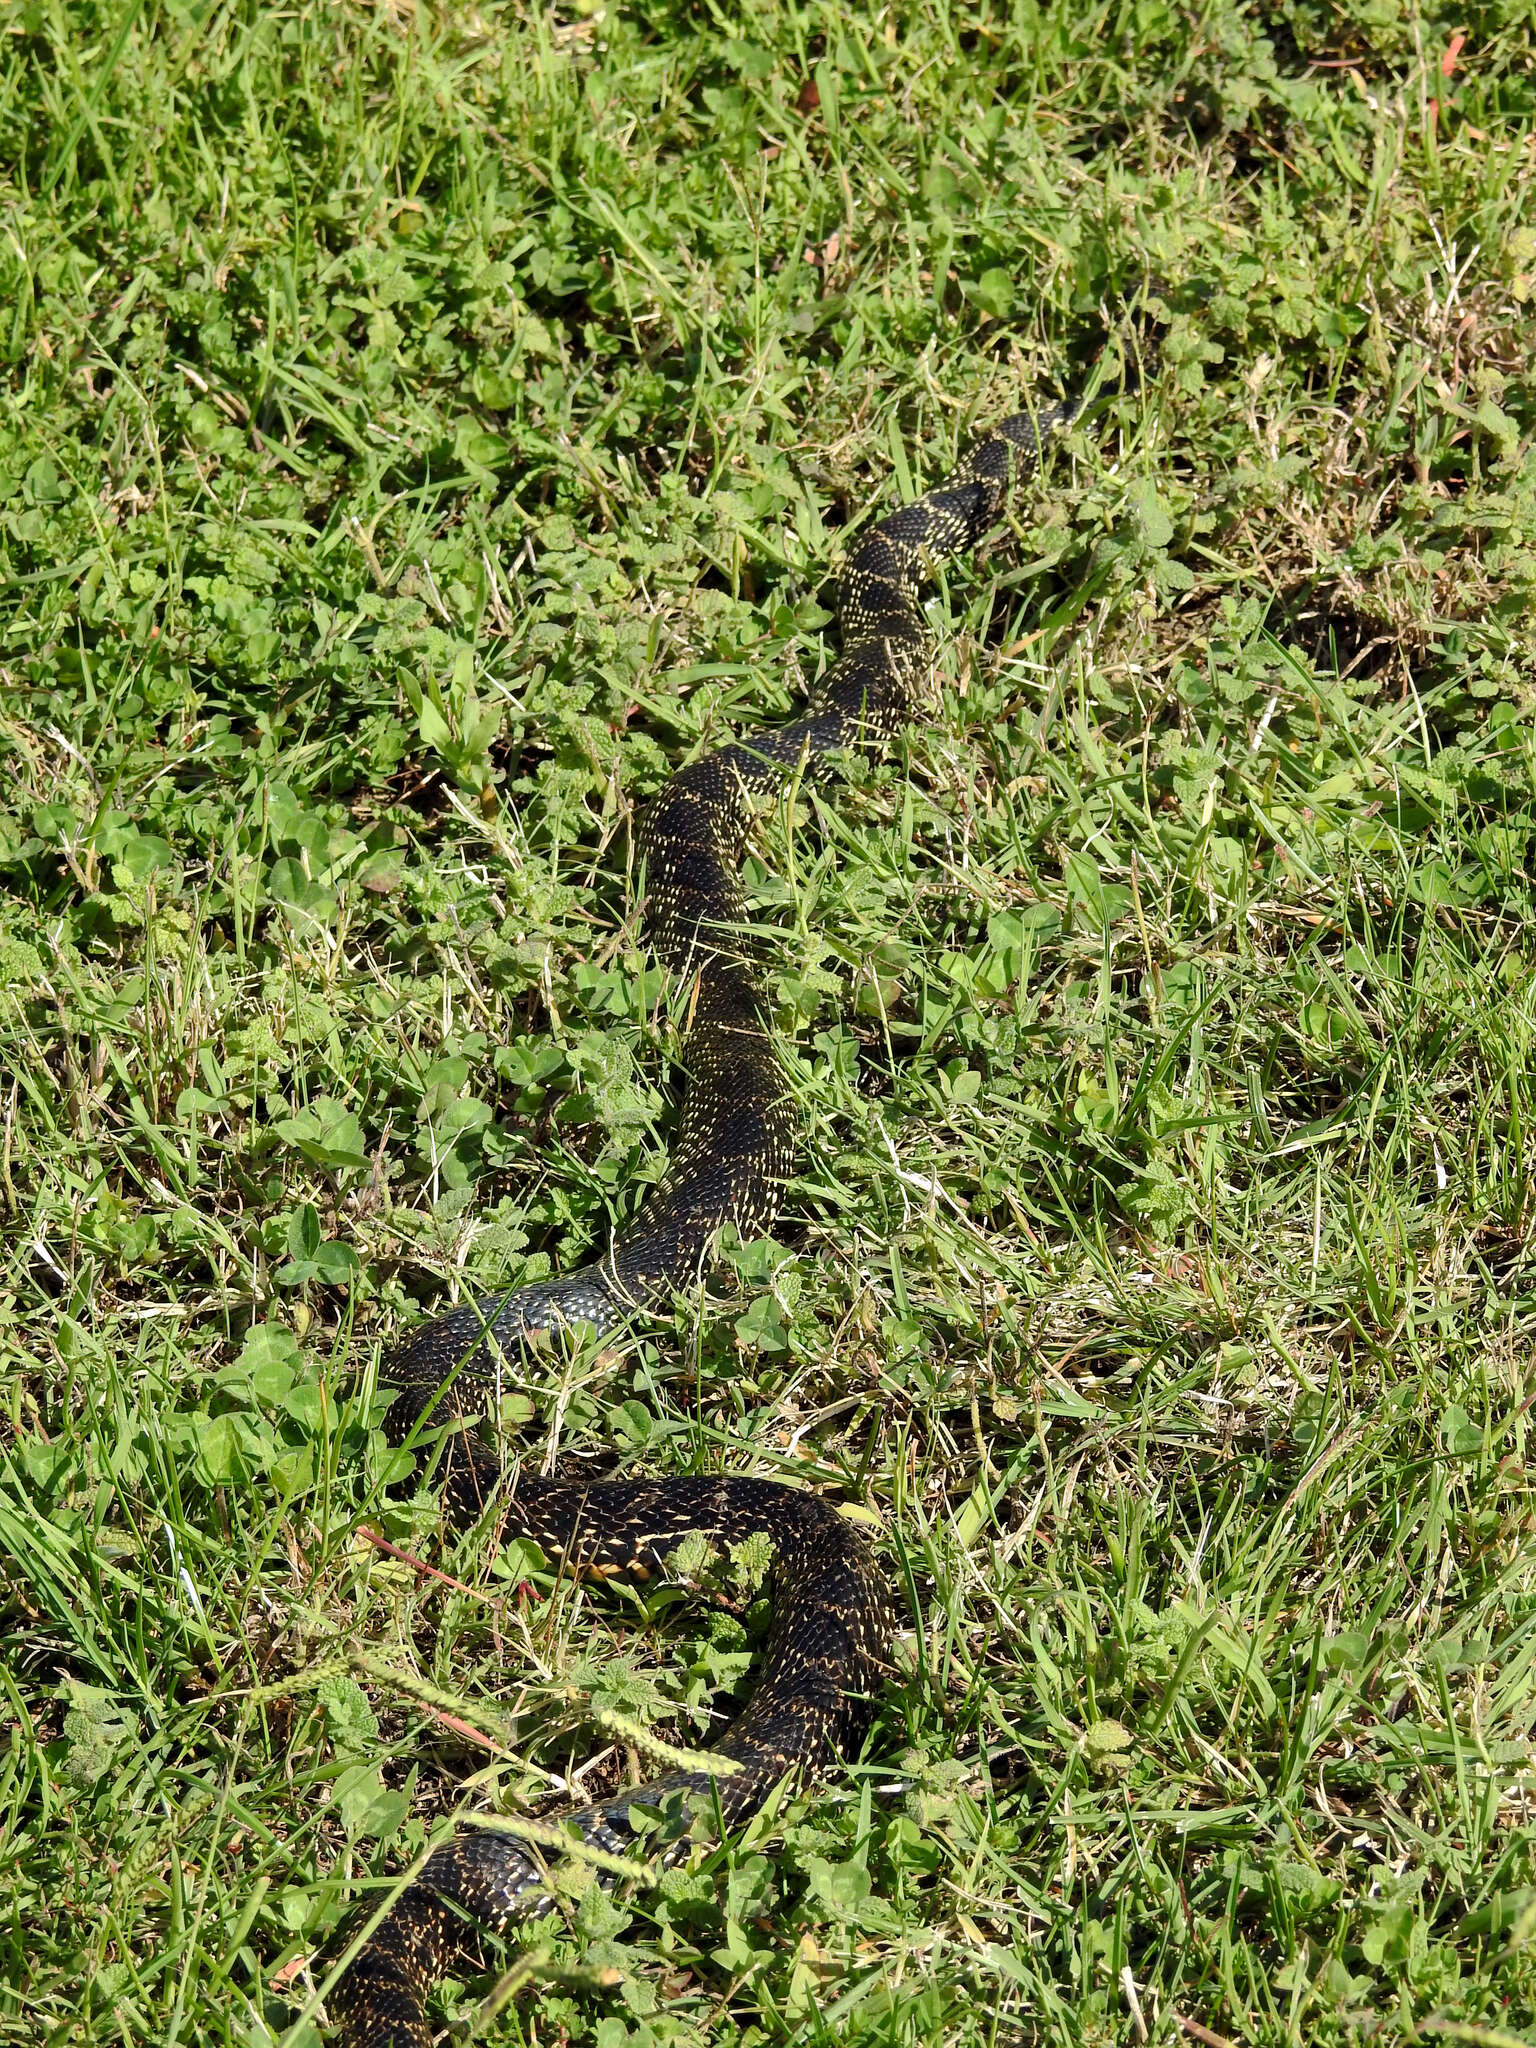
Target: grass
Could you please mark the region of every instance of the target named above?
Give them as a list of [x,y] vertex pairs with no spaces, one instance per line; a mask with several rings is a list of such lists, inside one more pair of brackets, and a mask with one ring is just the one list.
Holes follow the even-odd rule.
[[[0,18],[0,1212],[1,2042],[308,2043],[335,1936],[460,1806],[534,1813],[557,1782],[622,1783],[640,1727],[697,1746],[749,1665],[743,1621],[673,1594],[597,1594],[438,1529],[380,1435],[376,1371],[391,1334],[449,1300],[579,1260],[638,1205],[665,1160],[677,1020],[638,953],[625,824],[677,760],[789,705],[821,662],[840,531],[936,477],[973,426],[1123,358],[1141,380],[1065,448],[995,548],[938,592],[942,701],[887,763],[766,817],[750,869],[804,1111],[804,1163],[775,1243],[744,1246],[613,1368],[552,1355],[506,1412],[523,1458],[801,1477],[876,1514],[911,1635],[866,1755],[655,1892],[584,1900],[514,1939],[486,2040],[646,2048],[949,2044],[1536,2040],[1536,1565],[1532,1553],[1536,722],[1534,67],[1526,7],[913,0],[907,8],[460,5],[21,0]],[[462,2039],[496,1973],[443,1991]]]

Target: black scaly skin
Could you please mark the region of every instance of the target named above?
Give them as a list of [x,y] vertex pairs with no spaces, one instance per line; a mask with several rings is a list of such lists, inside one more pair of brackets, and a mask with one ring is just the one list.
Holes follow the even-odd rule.
[[[656,798],[640,826],[649,942],[658,961],[689,991],[688,1082],[670,1171],[631,1230],[599,1261],[563,1277],[448,1313],[416,1332],[390,1370],[402,1389],[389,1416],[390,1435],[400,1442],[442,1402],[456,1413],[517,1361],[523,1340],[556,1327],[589,1324],[600,1338],[698,1278],[724,1223],[748,1236],[772,1223],[795,1159],[795,1117],[787,1079],[773,1047],[766,996],[740,933],[747,913],[738,870],[756,799],[774,793],[797,767],[816,774],[842,749],[876,751],[929,701],[932,647],[919,593],[932,564],[972,546],[994,525],[1013,485],[1038,467],[1043,437],[1071,421],[1075,406],[1012,417],[972,447],[949,479],[858,537],[841,580],[842,655],[802,716],[749,742],[734,742],[681,770]],[[604,1804],[556,1817],[592,1847],[621,1855],[634,1846],[629,1810],[682,1804],[730,1829],[746,1819],[788,1772],[816,1770],[862,1733],[884,1668],[891,1624],[885,1589],[864,1537],[830,1504],[784,1485],[739,1477],[620,1481],[586,1486],[520,1473],[506,1491],[503,1526],[578,1572],[660,1574],[683,1537],[699,1533],[721,1549],[760,1532],[770,1540],[772,1624],[758,1688],[714,1751],[738,1767],[723,1776],[679,1769]],[[550,1903],[541,1857],[512,1835],[487,1829],[461,1833],[435,1852],[343,1976],[332,2003],[351,2048],[429,2048],[425,1995],[465,1946],[466,1919],[495,1930]],[[448,1518],[472,1522],[503,1477],[495,1461],[459,1436],[447,1462]],[[658,1853],[687,1854],[686,1828]]]

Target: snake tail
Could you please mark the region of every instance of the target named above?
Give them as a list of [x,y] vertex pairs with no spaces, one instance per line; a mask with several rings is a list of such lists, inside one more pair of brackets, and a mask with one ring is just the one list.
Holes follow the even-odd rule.
[[[684,1538],[700,1535],[721,1551],[754,1535],[768,1537],[772,1560],[766,1585],[772,1614],[761,1676],[748,1705],[710,1752],[719,1769],[675,1769],[614,1798],[559,1816],[555,1824],[573,1843],[620,1857],[636,1849],[632,1813],[637,1807],[673,1820],[640,1846],[666,1863],[686,1855],[696,1834],[741,1825],[780,1781],[857,1742],[870,1717],[872,1697],[886,1669],[890,1624],[886,1590],[866,1541],[849,1520],[821,1498],[781,1484],[745,1477],[619,1481],[583,1487],[522,1475],[509,1506],[518,1529],[571,1569],[659,1576]],[[547,1855],[515,1834],[487,1828],[462,1830],[433,1853],[357,1956],[333,1994],[332,2013],[355,2048],[427,2048],[434,2035],[425,2010],[430,1988],[474,1941],[474,1926],[500,1932],[514,1920],[549,1909],[554,1900]]]

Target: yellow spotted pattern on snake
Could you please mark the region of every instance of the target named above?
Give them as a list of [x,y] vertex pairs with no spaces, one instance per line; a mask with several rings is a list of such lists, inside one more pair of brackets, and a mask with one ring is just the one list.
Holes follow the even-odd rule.
[[[841,654],[801,717],[693,762],[670,779],[640,822],[647,938],[654,957],[688,992],[687,1082],[669,1171],[630,1231],[589,1267],[445,1314],[415,1332],[389,1371],[400,1390],[388,1420],[398,1442],[442,1407],[456,1411],[516,1370],[525,1337],[586,1324],[601,1338],[697,1279],[724,1224],[747,1236],[771,1225],[795,1161],[796,1117],[758,969],[741,935],[747,912],[738,871],[755,804],[797,771],[816,774],[847,749],[877,750],[930,702],[933,649],[920,592],[934,564],[975,544],[995,523],[1013,485],[1037,468],[1045,435],[1068,423],[1076,408],[1059,405],[1007,419],[973,446],[943,483],[866,530],[852,546],[840,588]],[[566,1832],[614,1856],[633,1850],[632,1808],[702,1811],[739,1826],[789,1772],[813,1772],[861,1734],[884,1670],[891,1623],[885,1588],[864,1537],[827,1501],[786,1485],[743,1477],[642,1479],[583,1485],[522,1473],[506,1482],[503,1527],[576,1571],[662,1573],[683,1537],[698,1534],[720,1549],[759,1533],[770,1539],[772,1619],[760,1679],[748,1705],[715,1749],[736,1768],[719,1775],[682,1769],[556,1820]],[[425,2001],[463,1949],[474,1923],[494,1931],[551,1903],[545,1852],[495,1829],[465,1829],[433,1853],[342,1976],[331,2004],[349,2048],[426,2048],[432,2037]],[[473,1522],[505,1474],[464,1434],[449,1457],[445,1482],[449,1519]],[[684,1824],[645,1841],[649,1856],[685,1855],[693,1830]]]

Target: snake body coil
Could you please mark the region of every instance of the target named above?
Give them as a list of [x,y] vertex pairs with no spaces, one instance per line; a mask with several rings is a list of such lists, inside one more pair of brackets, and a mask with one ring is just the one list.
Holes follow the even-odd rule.
[[[670,1171],[630,1230],[599,1261],[563,1277],[446,1313],[416,1333],[390,1371],[402,1389],[390,1414],[390,1434],[402,1439],[446,1397],[460,1407],[465,1383],[487,1385],[527,1338],[554,1327],[589,1324],[600,1337],[698,1277],[724,1224],[748,1235],[771,1224],[793,1165],[795,1118],[787,1078],[773,1046],[766,994],[741,936],[746,912],[738,870],[756,799],[774,792],[796,768],[823,771],[842,749],[878,750],[928,699],[933,646],[919,596],[931,565],[976,543],[995,522],[1013,484],[1038,466],[1043,434],[1069,422],[1076,408],[1060,406],[1009,419],[971,448],[951,477],[858,537],[840,587],[843,652],[801,718],[721,749],[678,772],[655,799],[640,827],[650,948],[688,993],[687,1083]],[[721,1548],[761,1533],[770,1541],[772,1621],[761,1678],[748,1706],[715,1748],[726,1774],[681,1769],[608,1802],[559,1817],[566,1833],[610,1855],[633,1849],[632,1808],[703,1809],[729,1827],[745,1819],[789,1771],[816,1769],[859,1733],[884,1666],[890,1626],[883,1584],[863,1537],[827,1502],[787,1486],[746,1478],[679,1478],[577,1485],[521,1473],[506,1502],[504,1526],[577,1571],[660,1573],[684,1536],[699,1535]],[[489,1829],[462,1832],[434,1852],[343,1976],[332,2003],[352,2048],[427,2048],[426,1994],[465,1942],[465,1918],[496,1930],[550,1901],[544,1860],[515,1836]],[[502,1474],[467,1438],[449,1455],[449,1518],[473,1519]],[[685,1852],[689,1834],[673,1832],[671,1854]]]

